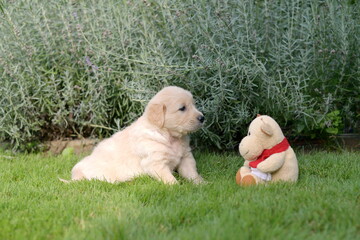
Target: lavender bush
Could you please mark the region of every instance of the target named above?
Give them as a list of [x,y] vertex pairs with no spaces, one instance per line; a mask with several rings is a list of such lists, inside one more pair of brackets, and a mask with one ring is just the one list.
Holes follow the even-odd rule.
[[162,87],[171,84],[181,86],[193,92],[199,107],[206,115],[206,126],[194,136],[195,143],[227,148],[233,148],[245,132],[248,124],[257,113],[272,115],[283,126],[287,135],[318,135],[325,132],[333,134],[340,131],[355,131],[359,128],[360,58],[360,5],[355,1],[307,0],[269,1],[265,0],[253,1],[204,1],[170,1],[164,0],[142,1],[120,1],[110,0],[88,1],[23,1],[4,1],[0,15],[0,135],[1,140],[10,140],[16,145],[29,141],[68,137],[105,137],[126,126],[140,115],[148,99]]

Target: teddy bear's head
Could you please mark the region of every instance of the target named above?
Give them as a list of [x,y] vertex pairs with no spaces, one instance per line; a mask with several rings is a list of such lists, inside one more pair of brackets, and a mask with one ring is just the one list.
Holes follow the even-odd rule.
[[274,119],[268,116],[264,115],[258,115],[251,123],[249,127],[248,135],[242,139],[239,145],[239,151],[241,155],[244,159],[248,161],[252,161],[256,160],[258,156],[260,156],[263,150],[271,148],[282,141],[284,137],[283,133],[280,127]]

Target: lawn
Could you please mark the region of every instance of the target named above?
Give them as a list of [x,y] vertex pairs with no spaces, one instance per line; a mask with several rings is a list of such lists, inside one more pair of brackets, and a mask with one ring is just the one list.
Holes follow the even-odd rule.
[[57,177],[69,179],[72,166],[80,159],[74,155],[49,157],[42,154],[15,155],[0,152],[0,239],[191,239],[360,239],[360,152],[327,153],[323,152],[303,153],[298,155],[300,170],[300,178],[297,184],[279,184],[242,188],[236,185],[234,180],[235,174],[243,161],[236,153],[209,153],[195,152],[199,171],[209,183],[197,186],[183,180],[177,186],[168,186],[147,177],[142,177],[132,182],[113,184],[97,181],[85,181],[67,184],[60,182]]

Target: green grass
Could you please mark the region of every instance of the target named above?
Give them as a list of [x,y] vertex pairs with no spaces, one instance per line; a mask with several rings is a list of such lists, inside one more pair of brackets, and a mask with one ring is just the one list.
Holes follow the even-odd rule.
[[65,184],[59,181],[58,177],[69,178],[71,168],[80,158],[75,156],[67,156],[47,157],[43,155],[13,155],[2,152],[0,156],[0,239],[226,239],[360,239],[360,153],[345,152],[341,153],[327,153],[323,152],[299,155],[300,177],[298,184],[277,184],[244,188],[238,187],[234,181],[235,174],[243,160],[236,154],[195,153],[200,173],[208,180],[209,184],[197,186],[182,180],[175,186],[167,186],[149,178],[143,177],[128,183],[111,184],[98,181],[87,181]]

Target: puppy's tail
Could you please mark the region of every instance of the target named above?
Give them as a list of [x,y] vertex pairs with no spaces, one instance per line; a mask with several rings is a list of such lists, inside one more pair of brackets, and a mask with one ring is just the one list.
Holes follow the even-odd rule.
[[62,182],[66,183],[70,183],[73,181],[71,180],[66,180],[61,178],[57,178]]

